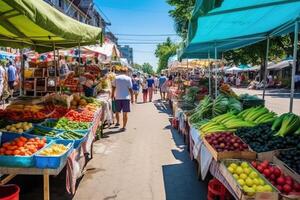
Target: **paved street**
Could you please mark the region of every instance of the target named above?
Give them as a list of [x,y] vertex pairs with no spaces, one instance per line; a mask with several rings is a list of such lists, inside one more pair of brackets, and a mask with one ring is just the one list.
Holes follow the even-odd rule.
[[[272,90],[267,90],[266,93],[266,99],[265,97],[266,103],[266,107],[267,107],[271,110],[279,114],[289,112],[290,97],[290,93],[288,90],[278,89],[274,89]],[[258,95],[261,99],[263,91],[261,90],[250,90],[243,88],[233,88],[233,89],[237,94],[241,94],[248,93],[252,95]],[[300,115],[300,93],[298,92],[299,93],[295,93],[294,103],[294,107],[293,112],[299,115]]]
[[181,136],[175,131],[171,129],[169,119],[169,113],[166,107],[158,101],[153,102],[155,103],[139,104],[133,106],[133,111],[130,115],[128,130],[123,133],[118,133],[116,129],[106,130],[107,138],[101,140],[95,144],[94,148],[95,156],[87,165],[87,169],[90,169],[81,181],[76,194],[73,200],[108,200],[112,199],[125,200],[145,200],[149,199],[158,200],[202,200],[206,199],[206,185],[198,181],[196,175],[196,169],[194,163],[190,160]]

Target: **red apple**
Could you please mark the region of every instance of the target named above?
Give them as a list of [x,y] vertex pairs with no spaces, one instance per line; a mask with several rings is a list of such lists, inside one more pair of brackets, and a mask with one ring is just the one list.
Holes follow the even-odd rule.
[[272,174],[269,176],[270,180],[276,180],[276,176],[273,174]]
[[276,181],[278,185],[284,185],[285,184],[285,180],[283,176],[282,176],[278,178],[277,179]]
[[265,177],[269,177],[271,174],[270,170],[268,169],[264,169],[263,173]]
[[268,164],[264,162],[260,164],[264,170],[265,169],[268,167]]
[[300,184],[296,182],[294,182],[293,188],[294,188],[296,192],[300,192]]
[[257,168],[257,162],[256,161],[252,161],[251,164],[254,168]]
[[293,186],[293,180],[289,179],[285,179],[285,183],[291,186]]
[[265,160],[261,163],[267,166],[269,166],[269,161]]
[[263,167],[260,165],[259,166],[258,164],[257,169],[261,174],[264,170]]
[[283,187],[280,185],[278,185],[276,186],[279,191],[282,192],[283,191]]
[[274,167],[273,166],[269,166],[270,173],[273,174],[274,170]]
[[281,175],[281,171],[278,167],[274,167],[274,172],[272,173],[274,173],[276,177],[280,177]]
[[292,190],[291,186],[287,184],[286,183],[283,187],[283,191],[287,194],[289,194]]

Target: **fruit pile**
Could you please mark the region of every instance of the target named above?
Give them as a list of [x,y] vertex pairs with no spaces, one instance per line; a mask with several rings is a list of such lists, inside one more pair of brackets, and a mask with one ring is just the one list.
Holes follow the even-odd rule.
[[261,178],[257,172],[246,162],[236,163],[233,162],[227,166],[228,171],[231,173],[241,187],[244,192],[249,196],[253,196],[258,192],[272,192],[273,188]]
[[261,173],[269,180],[272,185],[276,186],[277,189],[282,193],[288,195],[292,193],[293,192],[300,192],[300,184],[294,181],[292,177],[290,176],[285,176],[281,169],[275,166],[270,164],[268,161],[264,161],[260,163],[255,161],[251,162],[251,164],[254,168],[255,168]]
[[217,152],[232,151],[243,151],[248,150],[248,145],[244,143],[241,139],[229,132],[226,132],[222,133],[214,133],[206,136],[205,138],[210,145],[212,145]]
[[48,156],[56,156],[60,155],[64,153],[68,150],[68,147],[62,144],[52,144],[52,145],[46,148],[41,151],[40,151],[39,155]]
[[32,123],[24,122],[19,122],[19,123],[8,125],[1,131],[5,131],[15,133],[22,133],[32,128],[33,124],[32,126]]
[[94,118],[94,112],[87,109],[82,109],[84,110],[70,110],[64,117],[72,121],[81,122],[92,122]]
[[280,151],[280,155],[279,153],[278,158],[286,164],[297,173],[300,174],[300,145],[299,143],[297,149],[287,150]]
[[0,149],[0,155],[15,156],[30,156],[35,153],[39,150],[44,147],[46,143],[46,139],[44,138],[42,139],[38,138],[34,138],[28,139],[24,137],[20,136],[22,137],[17,138],[10,142],[3,143]]
[[262,124],[264,125],[259,125],[251,128],[247,127],[238,129],[235,133],[238,136],[245,142],[255,151],[259,153],[273,150],[277,149],[281,149],[292,148],[296,146],[300,143],[300,138],[298,135],[294,134],[290,134],[283,136],[285,137],[275,136],[277,131],[273,131],[270,124]]

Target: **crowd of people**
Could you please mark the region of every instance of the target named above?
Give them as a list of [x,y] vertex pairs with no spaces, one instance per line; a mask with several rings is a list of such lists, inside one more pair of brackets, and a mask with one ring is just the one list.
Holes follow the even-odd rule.
[[168,77],[168,79],[166,75],[162,74],[160,76],[150,75],[143,75],[135,73],[130,77],[127,70],[121,70],[114,79],[112,83],[112,93],[111,97],[113,101],[113,106],[116,118],[116,122],[115,126],[120,126],[120,113],[123,113],[122,128],[119,130],[123,131],[126,130],[126,127],[128,119],[128,114],[131,110],[131,103],[138,103],[138,97],[141,92],[143,96],[142,103],[153,102],[153,94],[157,94],[159,90],[161,100],[164,101],[168,99],[167,91],[168,93],[168,88],[172,86],[172,76]]

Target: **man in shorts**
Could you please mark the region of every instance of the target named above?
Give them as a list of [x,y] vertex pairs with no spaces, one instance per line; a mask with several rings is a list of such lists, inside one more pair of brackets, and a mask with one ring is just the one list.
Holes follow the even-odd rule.
[[112,99],[115,99],[116,113],[116,119],[117,121],[116,126],[120,126],[120,112],[123,112],[123,125],[121,129],[121,131],[125,131],[128,119],[128,114],[130,111],[130,99],[132,104],[133,102],[133,96],[132,83],[132,79],[128,76],[127,75],[127,70],[122,70],[116,77],[112,84]]
[[14,89],[14,84],[16,80],[16,76],[17,74],[15,66],[12,63],[12,61],[9,61],[8,69],[7,70],[8,80],[8,84],[10,92],[11,97],[13,97]]
[[166,83],[167,79],[167,77],[163,74],[162,73],[159,79],[159,83],[160,95],[162,100],[165,100],[166,98],[167,87],[165,83]]

